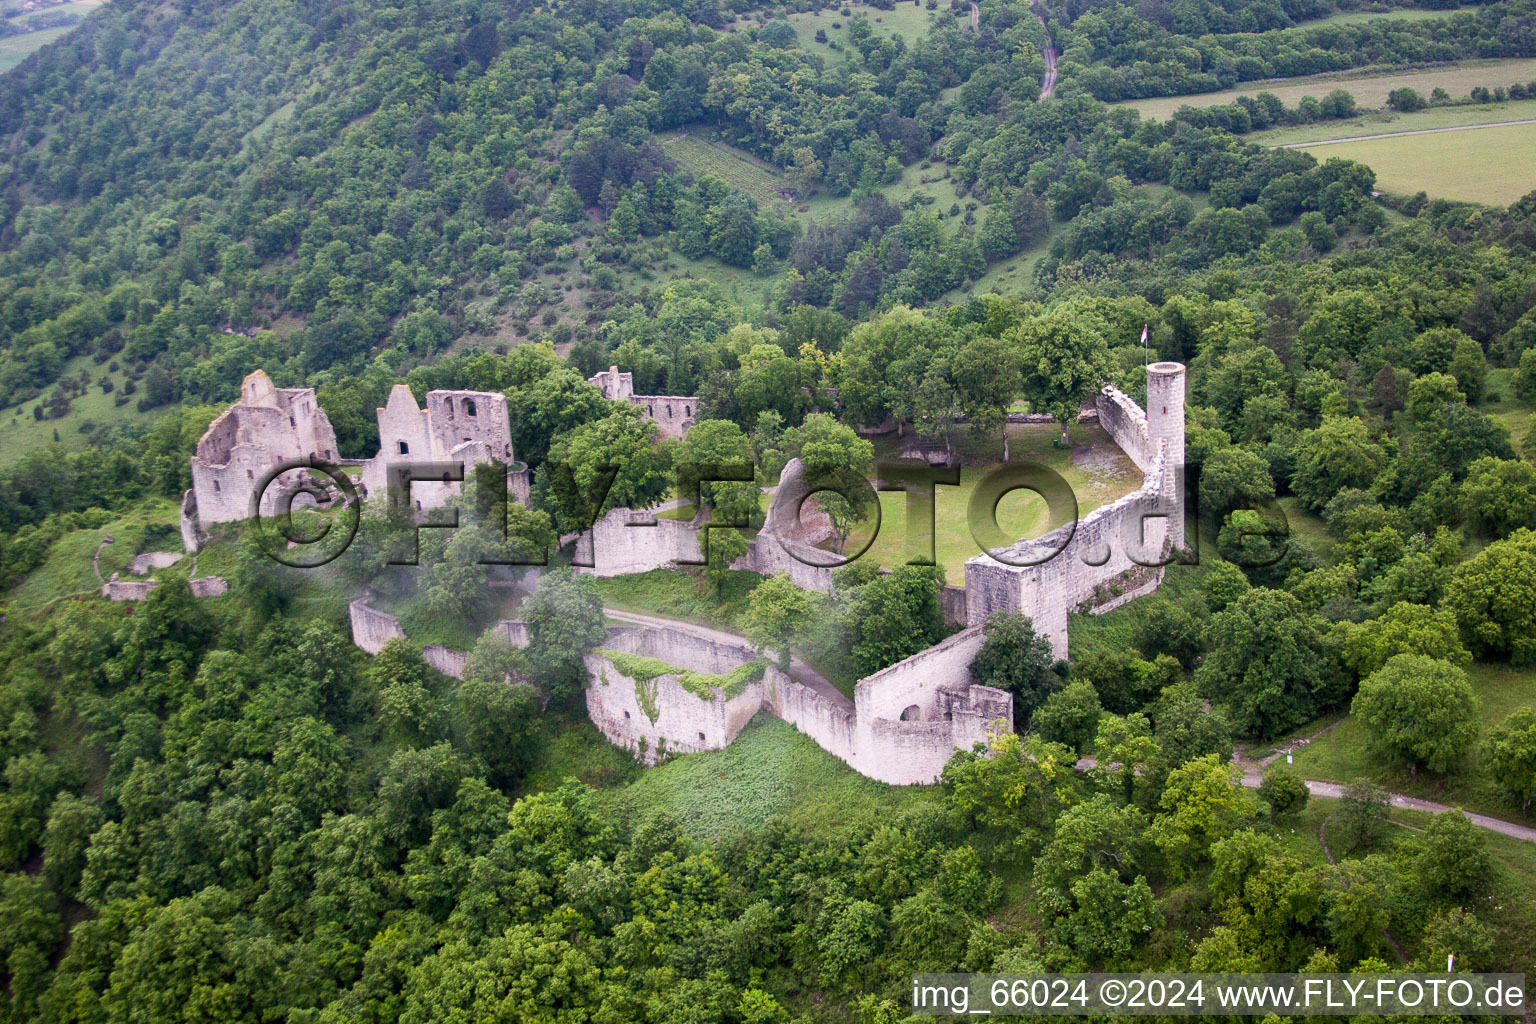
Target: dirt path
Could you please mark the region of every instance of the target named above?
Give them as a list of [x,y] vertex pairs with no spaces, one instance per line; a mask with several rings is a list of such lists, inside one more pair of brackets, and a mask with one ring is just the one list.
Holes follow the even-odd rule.
[[[1536,828],[1477,813],[1461,810],[1462,814],[1475,825],[1521,841],[1536,843]],[[1390,806],[1434,814],[1449,812],[1457,809],[1448,805],[1395,793],[1387,793]],[[1274,760],[1278,754],[1256,763],[1235,758],[1233,764],[1242,770],[1240,784],[1246,788],[1257,789],[1262,783],[1261,766]],[[1349,787],[1345,784],[1323,780],[1303,779],[1311,796],[1335,799],[1342,798]],[[1073,766],[1080,771],[1095,767],[1098,762],[1094,757],[1084,757]]]
[[[1530,827],[1480,814],[1463,810],[1462,814],[1475,825],[1518,840],[1536,843],[1536,828]],[[1436,814],[1448,812],[1456,809],[1448,805],[1395,793],[1388,793],[1389,803],[1394,807]],[[1348,787],[1343,784],[1329,781],[1308,779],[1304,781],[1311,795],[1324,798],[1343,798]],[[1241,783],[1248,788],[1257,788],[1262,780],[1261,774],[1244,772]]]
[[[1050,36],[1045,17],[1040,11],[1036,10],[1036,16],[1040,23],[1042,29],[1046,31],[1046,43],[1044,53],[1047,66],[1047,72],[1043,79],[1039,99],[1044,100],[1049,99],[1053,95],[1058,79],[1057,63],[1059,55]],[[977,8],[973,5],[973,12]]]
[[[745,638],[739,635],[685,621],[607,608],[604,613],[608,618],[621,623],[674,629],[692,634],[714,642],[751,645]],[[789,674],[792,678],[826,697],[837,705],[852,709],[853,703],[822,675],[798,657],[792,657]]]
[[979,8],[977,4],[973,2],[970,5],[970,24],[973,32],[979,32]]
[[1374,140],[1408,136],[1413,136],[1500,127],[1524,125],[1536,123],[1536,118],[1480,124],[1390,132],[1359,136],[1335,138],[1308,142],[1287,144],[1272,148],[1304,148],[1314,146]]

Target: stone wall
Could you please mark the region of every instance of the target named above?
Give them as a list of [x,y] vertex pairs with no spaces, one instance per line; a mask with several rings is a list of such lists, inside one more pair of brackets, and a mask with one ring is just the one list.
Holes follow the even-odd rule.
[[110,579],[104,584],[101,591],[102,595],[112,602],[127,601],[141,601],[147,598],[149,594],[158,584],[156,580],[140,581],[124,581],[119,579],[118,574],[114,573]]
[[695,421],[699,401],[693,396],[635,395],[632,373],[619,371],[616,365],[593,375],[587,381],[599,388],[607,400],[626,401],[641,409],[647,419],[657,424],[661,437],[668,439],[681,439]]
[[1145,475],[1140,489],[1036,539],[1019,541],[1000,552],[1001,560],[985,552],[966,561],[967,618],[971,625],[980,625],[993,612],[1020,612],[1030,617],[1037,632],[1048,637],[1057,658],[1068,657],[1068,613],[1079,605],[1106,607],[1119,595],[1105,596],[1100,589],[1122,578],[1130,583],[1125,589],[1137,596],[1155,590],[1163,575],[1154,568],[1183,543],[1183,391],[1184,367],[1175,363],[1158,363],[1148,368],[1149,392],[1158,400],[1154,421],[1122,392],[1107,386],[1096,400],[1100,423]]
[[[665,755],[720,749],[728,745],[762,706],[764,687],[790,684],[789,678],[770,665],[761,681],[749,684],[734,697],[716,689],[714,699],[706,700],[681,686],[674,675],[663,675],[642,684],[621,672],[608,658],[596,653],[588,656],[589,680],[585,695],[589,717],[611,742],[630,750],[649,766]],[[680,669],[718,675],[758,658],[749,645],[732,646],[678,630],[622,627],[610,631],[606,648],[662,660]]]
[[359,648],[372,655],[380,653],[389,641],[395,639],[405,639],[405,634],[396,616],[368,607],[367,598],[360,598],[349,603],[349,616],[354,642]]
[[699,536],[704,520],[699,516],[692,521],[658,518],[649,512],[616,507],[605,515],[581,541],[583,554],[590,556],[592,565],[578,571],[601,577],[641,573],[660,567],[684,563],[700,563],[702,559]]
[[194,553],[199,552],[203,539],[202,532],[198,521],[195,491],[190,488],[184,492],[179,511],[179,523],[180,535],[187,552]]
[[446,676],[463,680],[464,670],[468,657],[467,653],[454,650],[443,645],[426,645],[422,652],[423,661],[430,667]]
[[658,426],[660,436],[666,439],[681,440],[695,421],[698,399],[692,396],[634,395],[629,398],[630,403],[640,408],[648,419]]
[[[198,519],[202,524],[249,519],[253,500],[266,475],[277,465],[299,459],[334,460],[337,456],[335,435],[311,388],[277,389],[265,373],[257,369],[243,380],[240,399],[212,422],[199,441],[190,462]],[[263,510],[272,511],[276,495],[269,491]]]
[[[392,388],[385,406],[377,410],[381,450],[363,465],[361,497],[376,499],[386,495],[393,469],[430,462],[461,464],[463,476],[468,477],[476,465],[498,462],[509,467],[508,492],[526,504],[529,496],[529,474],[526,466],[515,459],[506,398],[501,393],[454,390],[428,391],[426,409],[419,407],[409,387],[401,383]],[[453,478],[459,473],[450,472],[447,479],[412,480],[409,497],[415,510],[438,508],[463,487]]]
[[1131,398],[1113,387],[1105,387],[1096,399],[1099,423],[1144,474],[1148,471],[1151,459],[1151,447],[1149,439],[1146,414]]
[[228,582],[222,578],[217,576],[207,576],[189,580],[189,588],[194,597],[203,598],[220,596],[228,591]]
[[[970,629],[858,683],[855,702],[797,680],[770,665],[762,678],[731,698],[718,690],[710,701],[682,687],[671,674],[638,684],[598,652],[588,657],[589,679],[586,695],[589,716],[606,737],[653,765],[660,755],[720,749],[729,744],[757,711],[764,710],[794,725],[829,752],[867,776],[896,785],[933,783],[957,748],[968,749],[1000,720],[1011,729],[1012,703],[1007,693],[969,683],[968,666],[982,640],[980,630]],[[622,627],[610,631],[607,648],[655,658],[681,669],[720,675],[759,656],[746,642],[729,643],[670,628]]]

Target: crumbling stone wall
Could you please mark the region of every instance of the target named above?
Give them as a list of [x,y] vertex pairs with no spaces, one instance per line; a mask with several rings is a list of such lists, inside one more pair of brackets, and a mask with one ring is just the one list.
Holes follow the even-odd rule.
[[[242,381],[241,397],[207,427],[190,461],[198,518],[202,524],[239,521],[250,517],[253,499],[267,474],[277,465],[302,458],[334,460],[337,456],[335,435],[311,388],[277,389],[263,371],[256,370]],[[263,496],[265,513],[276,507],[277,491],[275,487]]]
[[578,571],[601,577],[606,577],[642,573],[659,567],[702,562],[700,535],[705,518],[699,515],[692,521],[658,518],[648,511],[617,508],[609,512],[593,526],[588,537],[582,539],[581,555],[590,557],[592,565]]
[[[980,630],[969,630],[859,682],[853,703],[802,683],[770,665],[759,682],[748,684],[739,695],[729,696],[718,690],[710,701],[682,687],[672,674],[637,683],[598,652],[588,657],[589,681],[586,693],[589,716],[606,737],[653,765],[662,754],[720,749],[729,744],[757,711],[764,710],[796,726],[829,752],[867,776],[896,785],[933,783],[957,748],[968,749],[991,729],[1012,728],[1012,701],[1005,692],[970,683],[967,667],[981,641]],[[695,672],[719,674],[759,657],[745,642],[729,644],[671,628],[626,627],[609,631],[608,648],[649,657]]]
[[195,491],[190,488],[184,492],[179,510],[179,528],[184,547],[190,554],[198,552],[204,539],[198,519]]
[[1105,605],[1097,589],[1118,579],[1136,579],[1128,589],[1139,595],[1155,590],[1163,575],[1156,564],[1166,561],[1174,549],[1183,546],[1184,366],[1174,363],[1158,363],[1148,367],[1149,391],[1157,414],[1151,418],[1117,389],[1105,388],[1098,401],[1099,421],[1146,475],[1141,488],[1037,539],[1017,542],[1001,552],[1001,561],[984,552],[966,562],[967,617],[971,625],[979,625],[994,612],[1020,612],[1030,617],[1037,632],[1048,637],[1057,658],[1068,657],[1067,613],[1082,603]]
[[[499,462],[509,467],[508,487],[513,496],[526,504],[529,496],[529,473],[526,465],[515,461],[506,397],[500,393],[453,390],[429,391],[425,410],[418,406],[410,388],[402,383],[392,388],[385,406],[377,410],[381,450],[363,466],[362,495],[365,499],[383,499],[394,468],[430,462],[462,463],[464,477],[468,477],[476,465]],[[449,480],[414,480],[409,487],[412,506],[416,511],[440,507],[452,496],[460,492],[462,484]]]
[[370,607],[366,598],[360,598],[349,603],[349,616],[354,642],[358,647],[371,655],[378,655],[391,639],[405,639],[405,634],[397,617]]
[[642,410],[646,418],[657,424],[662,437],[668,439],[681,439],[697,418],[698,400],[693,396],[639,395],[634,394],[633,375],[629,372],[620,372],[615,365],[588,378],[588,382],[601,389],[605,399],[628,402]]

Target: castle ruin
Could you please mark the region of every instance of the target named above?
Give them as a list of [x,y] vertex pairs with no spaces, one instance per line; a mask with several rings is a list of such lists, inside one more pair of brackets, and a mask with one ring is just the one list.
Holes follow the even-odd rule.
[[255,370],[242,381],[240,398],[208,426],[191,460],[193,487],[183,499],[181,519],[184,545],[194,551],[201,542],[201,529],[205,524],[243,521],[252,517],[259,496],[262,516],[281,513],[283,492],[301,484],[302,470],[286,470],[263,492],[274,469],[306,460],[360,470],[360,499],[385,495],[393,470],[426,463],[456,465],[457,469],[439,470],[443,478],[411,481],[410,493],[415,510],[438,508],[460,490],[459,478],[480,464],[499,463],[508,467],[508,489],[519,501],[528,502],[530,477],[527,467],[515,460],[505,395],[499,393],[449,390],[428,392],[426,409],[419,408],[409,387],[401,383],[392,389],[385,407],[376,409],[381,445],[377,455],[365,460],[340,457],[334,431],[312,388],[275,388],[265,371]]
[[589,378],[588,382],[600,388],[605,398],[614,401],[626,401],[641,409],[646,419],[656,423],[663,438],[677,440],[682,438],[694,423],[698,400],[692,396],[638,395],[634,393],[632,372],[620,372],[616,366],[610,366],[609,370],[600,372]]
[[[1144,474],[1140,489],[1046,534],[976,556],[965,563],[965,591],[945,594],[946,612],[967,625],[941,643],[859,681],[852,701],[822,681],[766,665],[759,676],[729,693],[714,687],[706,696],[679,682],[682,673],[721,675],[761,658],[744,640],[695,628],[612,627],[604,650],[588,655],[587,712],[604,736],[652,764],[667,754],[723,748],[760,709],[790,722],[860,773],[893,784],[933,783],[956,748],[968,748],[996,728],[1012,726],[1012,703],[1007,693],[973,683],[968,673],[988,616],[999,611],[1026,613],[1060,658],[1068,653],[1068,614],[1074,610],[1101,612],[1157,588],[1165,565],[1184,544],[1184,366],[1164,361],[1148,366],[1148,409],[1108,386],[1085,409]],[[307,458],[360,467],[364,497],[390,485],[390,469],[409,463],[502,463],[514,468],[508,487],[526,501],[528,473],[514,458],[506,399],[495,392],[433,391],[422,409],[406,386],[396,386],[378,415],[382,448],[369,461],[339,459],[332,430],[311,389],[278,389],[258,370],[243,382],[240,400],[211,424],[192,460],[194,487],[183,503],[183,536],[196,536],[196,521],[227,522],[249,517],[263,475],[287,461]],[[783,570],[806,589],[830,590],[826,524],[800,512],[807,487],[797,460],[781,476],[762,529],[736,567],[767,574]],[[618,575],[701,561],[706,512],[687,522],[617,508],[592,527],[587,539],[596,575]],[[664,436],[680,438],[693,421],[695,398],[633,395],[632,376],[613,368],[590,379],[609,397],[645,408]],[[350,608],[355,642],[372,653],[402,633],[398,621],[358,600]],[[411,499],[422,509],[442,504],[459,486],[451,476],[414,485]],[[636,679],[619,670],[625,654],[657,659],[677,671]],[[451,675],[463,672],[463,653],[435,646],[428,663]],[[500,624],[513,643],[527,644],[522,623]]]

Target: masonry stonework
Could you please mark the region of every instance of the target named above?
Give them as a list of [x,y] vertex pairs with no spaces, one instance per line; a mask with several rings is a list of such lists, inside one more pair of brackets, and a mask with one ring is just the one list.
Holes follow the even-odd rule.
[[[255,370],[242,383],[240,399],[211,423],[191,460],[193,486],[183,499],[180,522],[183,545],[192,552],[202,544],[206,524],[250,519],[257,492],[275,466],[309,460],[359,468],[361,499],[382,499],[392,481],[391,470],[424,463],[458,464],[466,477],[479,464],[498,463],[507,467],[509,494],[526,505],[530,498],[531,474],[514,456],[506,396],[493,392],[442,390],[428,392],[423,410],[405,384],[394,386],[384,407],[376,410],[382,447],[370,460],[341,458],[332,427],[312,388],[278,389],[262,370]],[[462,489],[451,467],[446,478],[411,481],[410,506],[417,511],[439,507]],[[281,511],[281,494],[301,483],[304,474],[294,470],[278,476],[278,486],[261,495],[263,515]]]
[[974,627],[995,612],[1020,612],[1030,617],[1037,632],[1049,638],[1057,658],[1068,657],[1067,614],[1082,604],[1090,608],[1123,596],[1123,591],[1152,592],[1163,577],[1161,567],[1184,542],[1184,366],[1165,362],[1148,367],[1149,392],[1156,415],[1152,419],[1127,396],[1107,386],[1097,398],[1099,422],[1145,474],[1142,488],[1038,538],[1020,541],[997,552],[980,554],[966,562],[967,619]]
[[[640,682],[623,674],[600,650],[588,656],[587,712],[604,736],[650,763],[670,754],[721,749],[761,710],[787,721],[864,775],[896,785],[933,783],[953,754],[1013,726],[1010,695],[972,682],[968,667],[984,640],[983,623],[995,610],[1026,613],[1060,658],[1067,655],[1067,620],[1071,610],[1102,611],[1157,588],[1164,564],[1183,541],[1184,367],[1174,362],[1148,366],[1148,409],[1106,386],[1082,418],[1096,418],[1144,474],[1141,488],[1041,537],[1021,541],[966,562],[966,588],[945,594],[946,617],[964,618],[968,626],[940,643],[857,682],[854,699],[767,665],[761,678],[731,695],[717,689],[706,698],[682,686],[674,672]],[[803,504],[808,490],[799,463],[791,462],[782,475],[763,527],[739,567],[766,573],[782,568],[803,588],[830,590],[826,524]],[[687,523],[616,508],[588,536],[596,574],[616,575],[697,560],[704,514]],[[462,430],[467,393],[448,392],[424,411],[398,390],[381,414],[381,438],[435,451],[483,452],[487,458],[511,459],[510,443],[494,430]],[[720,675],[760,657],[745,640],[715,639],[674,627],[611,627],[604,648],[661,660],[679,670]],[[350,608],[355,643],[372,654],[403,633],[398,620],[358,600]],[[593,378],[612,397],[633,400],[631,377],[614,369]],[[462,675],[464,654],[435,646],[423,654],[439,671]],[[514,644],[527,645],[525,624],[510,621],[497,624]],[[454,428],[437,421],[452,411]]]
[[634,393],[632,373],[619,371],[615,365],[605,371],[601,371],[588,379],[590,383],[600,388],[607,400],[626,401],[641,409],[647,419],[657,424],[662,438],[680,440],[696,420],[698,400],[693,396],[640,395]]
[[[240,399],[211,423],[199,441],[191,461],[193,488],[197,497],[196,517],[202,524],[250,519],[254,501],[269,472],[277,465],[303,459],[336,460],[336,439],[328,419],[318,405],[313,388],[277,389],[263,371],[256,370],[242,381]],[[274,488],[264,495],[264,514],[273,512],[277,498]]]

